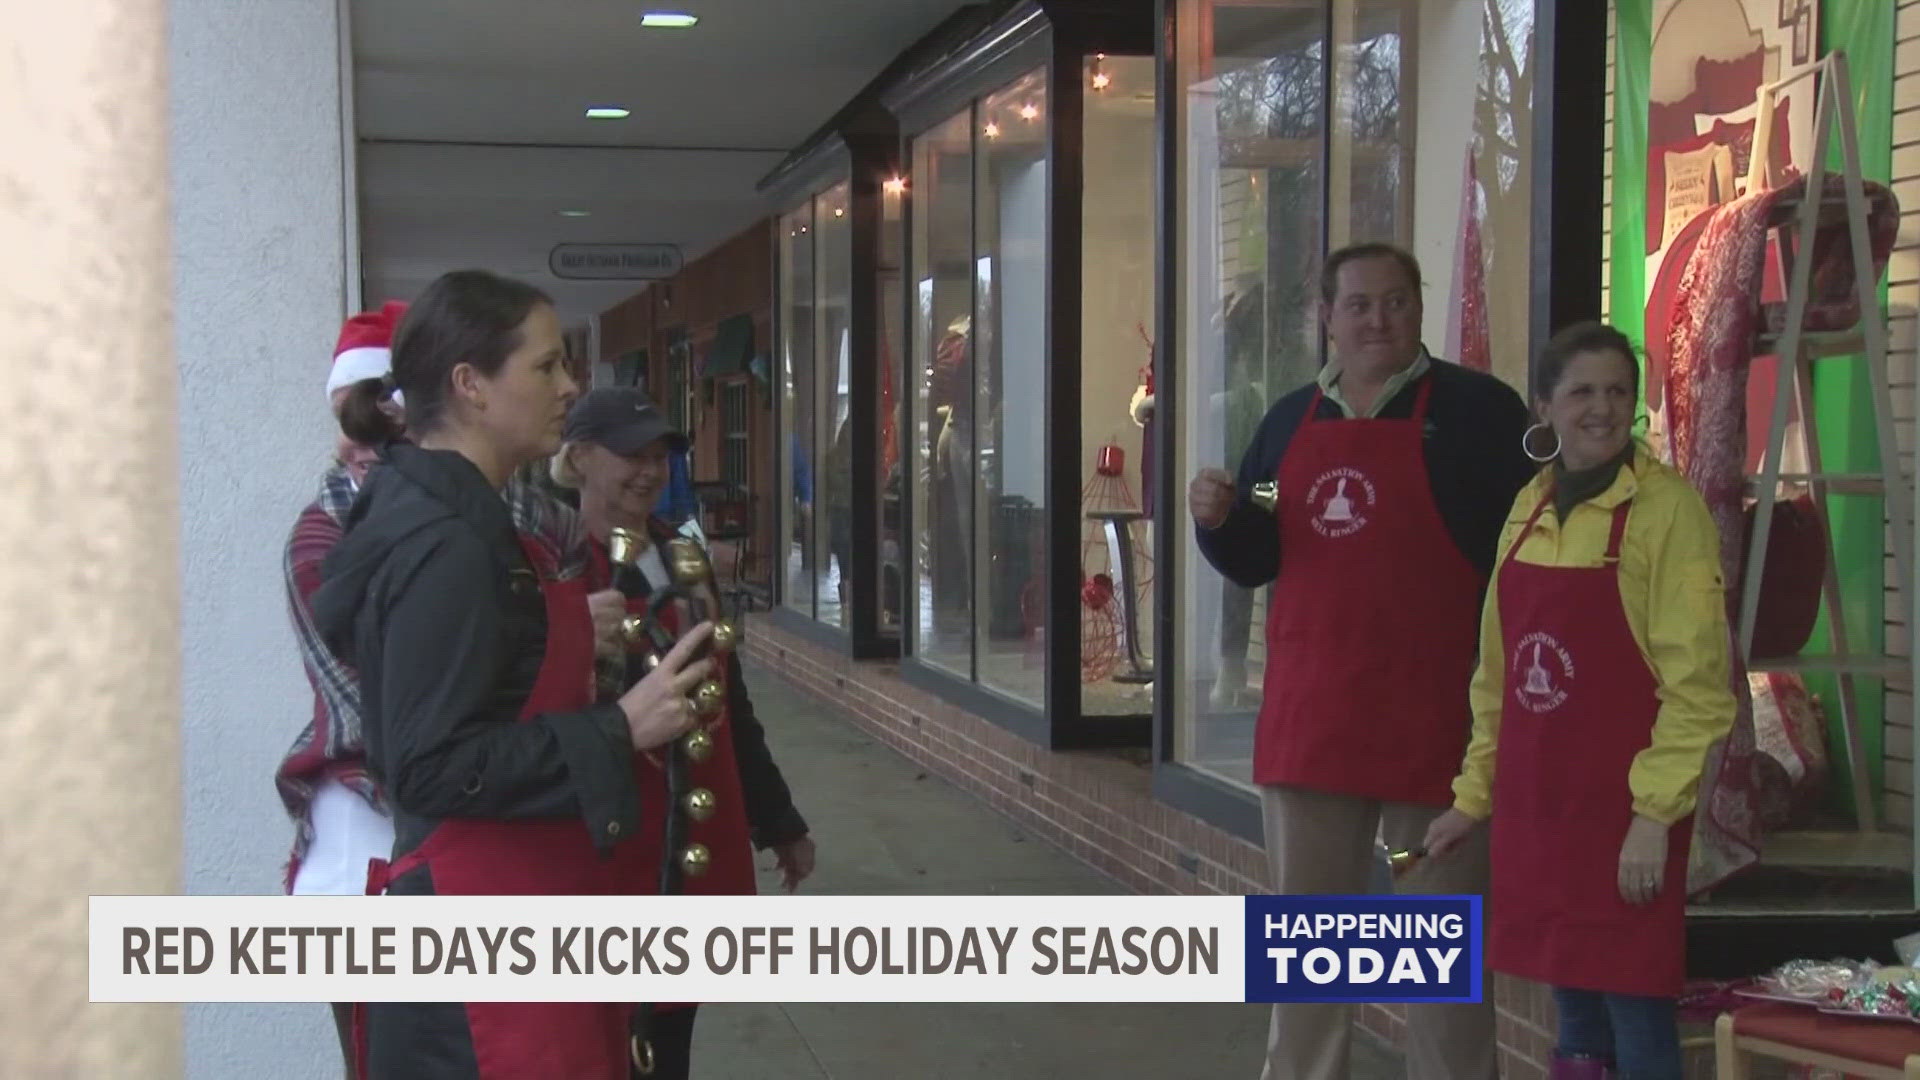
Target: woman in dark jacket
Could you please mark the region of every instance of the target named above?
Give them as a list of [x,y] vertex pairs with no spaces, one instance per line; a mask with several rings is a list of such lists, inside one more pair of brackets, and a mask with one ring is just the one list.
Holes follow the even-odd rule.
[[[341,408],[342,431],[357,441],[386,448],[348,518],[346,535],[327,560],[312,609],[322,638],[359,673],[369,766],[394,808],[396,836],[392,864],[374,866],[368,891],[405,895],[602,895],[624,891],[608,854],[640,833],[636,756],[682,735],[695,718],[687,693],[707,677],[708,661],[690,659],[711,628],[697,628],[646,678],[615,700],[596,704],[593,683],[595,639],[584,577],[559,580],[562,555],[547,541],[518,531],[500,490],[519,467],[556,451],[576,388],[564,365],[562,340],[551,301],[531,287],[476,270],[436,280],[411,306],[396,335],[391,376],[357,384]],[[550,1077],[620,1080],[627,1076],[629,1005],[565,1003],[380,1003],[363,1006],[358,1029],[364,1076],[416,1080],[517,1080]],[[407,401],[409,443],[378,406],[398,387]]]

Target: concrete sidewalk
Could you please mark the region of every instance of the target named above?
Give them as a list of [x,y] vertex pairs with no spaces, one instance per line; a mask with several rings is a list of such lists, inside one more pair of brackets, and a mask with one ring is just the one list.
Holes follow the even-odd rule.
[[[1060,1080],[1073,1077],[1257,1080],[1266,1037],[1267,1008],[1254,1005],[897,1005],[704,1005],[696,1030],[696,1080]],[[756,709],[819,847],[819,869],[801,889],[812,894],[1112,894],[1124,891],[1117,883],[1041,840],[861,732],[836,712],[757,668],[748,677]],[[1405,1074],[1398,1058],[1362,1032],[1355,1032],[1354,1080],[1392,1080]],[[779,891],[770,856],[761,856],[761,891]]]

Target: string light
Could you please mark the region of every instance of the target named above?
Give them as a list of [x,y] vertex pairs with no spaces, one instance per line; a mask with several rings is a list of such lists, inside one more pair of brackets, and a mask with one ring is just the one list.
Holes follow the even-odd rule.
[[990,121],[984,126],[984,135],[988,138],[993,138],[999,136],[1000,130],[996,122]]
[[895,195],[905,194],[906,186],[906,179],[896,176],[889,178],[883,182],[883,189],[886,194]]
[[1024,120],[1031,121],[1037,118],[1039,111],[1035,105],[1029,103],[1022,106],[1020,110],[1020,115]]
[[1097,91],[1103,91],[1108,88],[1111,82],[1110,76],[1103,70],[1103,63],[1106,58],[1106,54],[1100,53],[1095,56],[1091,80],[1092,88]]

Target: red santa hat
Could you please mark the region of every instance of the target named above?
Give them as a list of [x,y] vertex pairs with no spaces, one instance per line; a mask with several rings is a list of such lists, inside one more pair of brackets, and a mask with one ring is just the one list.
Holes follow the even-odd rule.
[[365,312],[349,317],[344,324],[338,339],[326,388],[329,399],[339,389],[370,378],[382,378],[391,371],[391,346],[394,333],[407,307],[403,301],[388,301],[378,312]]

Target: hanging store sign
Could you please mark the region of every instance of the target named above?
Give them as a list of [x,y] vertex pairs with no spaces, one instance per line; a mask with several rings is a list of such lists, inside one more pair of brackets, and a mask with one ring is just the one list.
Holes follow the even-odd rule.
[[671,278],[682,270],[683,260],[679,247],[671,244],[559,244],[552,249],[549,260],[550,271],[558,278],[579,280],[650,280]]

